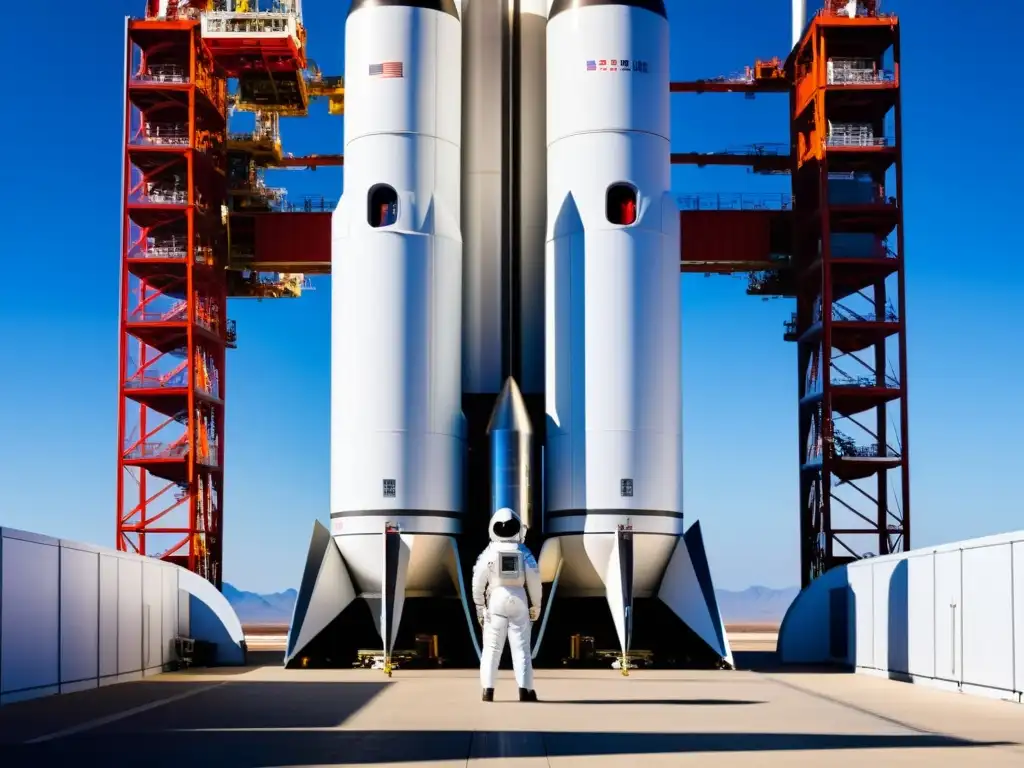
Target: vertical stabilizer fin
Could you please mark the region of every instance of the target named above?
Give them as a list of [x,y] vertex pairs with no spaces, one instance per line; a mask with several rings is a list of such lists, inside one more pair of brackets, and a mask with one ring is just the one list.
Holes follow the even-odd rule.
[[386,670],[388,668],[399,626],[405,597],[405,577],[407,572],[410,552],[408,546],[403,542],[399,527],[387,523],[382,541],[383,550],[382,567],[380,619],[379,628],[384,650]]
[[355,599],[356,593],[343,558],[328,529],[317,520],[315,524],[300,588],[293,612],[292,622],[289,631],[285,664],[287,665]]
[[658,594],[659,598],[713,650],[721,656],[729,665],[733,665],[733,658],[715,597],[699,523],[693,525],[677,543],[665,572]]
[[633,534],[632,527],[628,525],[620,525],[616,533],[607,567],[605,582],[606,596],[618,637],[621,652],[624,656],[629,652],[632,632],[633,576]]

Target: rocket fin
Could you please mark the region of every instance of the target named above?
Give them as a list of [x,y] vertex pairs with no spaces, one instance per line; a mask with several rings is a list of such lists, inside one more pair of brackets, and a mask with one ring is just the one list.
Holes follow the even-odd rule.
[[375,616],[379,633],[382,639],[385,653],[391,654],[397,634],[405,601],[406,579],[408,573],[411,550],[410,542],[406,540],[397,529],[388,528],[382,538],[383,554],[382,558],[381,595],[380,600],[368,599]]
[[722,657],[729,665],[733,665],[733,657],[715,597],[699,522],[695,522],[677,542],[658,591],[658,597],[712,649]]
[[314,528],[300,589],[295,605],[289,633],[285,661],[286,665],[335,619],[357,596],[343,558],[328,529],[317,520]]
[[610,609],[622,652],[627,653],[630,648],[632,629],[633,599],[633,530],[621,528],[616,533],[604,580],[606,597]]

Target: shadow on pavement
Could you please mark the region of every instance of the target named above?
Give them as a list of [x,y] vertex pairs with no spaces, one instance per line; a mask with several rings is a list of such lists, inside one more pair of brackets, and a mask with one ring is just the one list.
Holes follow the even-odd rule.
[[807,665],[783,664],[775,651],[744,651],[733,653],[735,668],[742,671],[790,673],[831,674],[852,674],[852,670],[848,667],[840,665]]
[[[81,736],[90,738],[97,735],[155,733],[177,740],[167,731],[182,730],[184,740],[188,741],[191,731],[202,729],[300,729],[337,727],[367,704],[391,683],[235,682],[148,682],[140,681],[8,705],[0,709],[0,748],[5,753],[0,765],[7,768],[6,754],[9,746],[90,723],[98,725]],[[142,710],[104,725],[97,723],[105,718],[113,718],[134,710]],[[118,760],[125,758],[121,750],[115,750]],[[64,744],[66,739],[58,739],[53,744]]]
[[934,748],[998,745],[925,734],[883,735],[780,733],[664,733],[407,731],[301,731],[169,732],[161,727],[145,733],[138,721],[130,732],[116,733],[106,729],[32,746],[21,746],[5,749],[4,767],[79,764],[114,766],[143,765],[153,768],[179,768],[183,764],[209,764],[224,768],[254,768],[261,766],[345,765],[524,757],[585,757],[687,753],[734,753],[738,752]]
[[763,704],[764,701],[720,699],[583,699],[577,700],[543,699],[537,703],[558,704],[585,705],[645,705],[668,706],[737,706]]

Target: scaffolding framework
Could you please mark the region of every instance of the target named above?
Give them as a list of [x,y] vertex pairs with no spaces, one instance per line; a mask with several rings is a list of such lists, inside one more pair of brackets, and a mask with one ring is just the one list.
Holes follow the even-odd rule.
[[[782,293],[796,296],[797,308],[785,337],[796,342],[798,354],[801,574],[804,586],[830,567],[860,558],[904,551],[910,547],[910,522],[901,120],[899,90],[900,41],[897,17],[879,14],[875,3],[862,3],[866,12],[853,17],[830,5],[815,17],[789,60],[794,86],[791,93],[794,215],[793,268]],[[891,54],[892,71],[883,65]]]
[[197,19],[127,21],[126,50],[123,254],[121,284],[117,512],[117,549],[172,561],[221,586],[224,433],[225,350],[234,337],[226,316],[226,234],[220,218],[225,200],[224,167],[226,134],[225,85],[202,48]]
[[799,496],[801,579],[803,586],[833,566],[868,556],[904,551],[910,548],[910,526],[904,258],[898,18],[880,12],[878,0],[863,0],[855,5],[829,0],[814,17],[783,68],[761,62],[741,76],[672,84],[672,92],[786,93],[790,96],[790,154],[755,152],[673,153],[673,163],[748,166],[756,172],[789,172],[792,194],[775,197],[713,194],[682,197],[683,272],[713,274],[749,272],[748,294],[796,299],[796,311],[784,329],[784,339],[796,343],[798,352]]

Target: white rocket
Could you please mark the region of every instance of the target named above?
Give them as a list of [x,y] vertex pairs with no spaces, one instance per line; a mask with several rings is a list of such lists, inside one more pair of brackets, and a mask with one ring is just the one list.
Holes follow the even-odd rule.
[[486,425],[499,389],[516,400],[521,423],[544,453],[517,465],[515,492],[542,509],[541,573],[550,586],[541,627],[535,633],[536,656],[550,617],[572,598],[605,597],[622,653],[630,648],[635,599],[658,598],[720,658],[731,661],[697,525],[684,532],[682,493],[679,267],[679,214],[670,190],[669,31],[663,0],[353,0],[346,27],[345,191],[333,218],[331,531],[317,523],[289,636],[287,663],[331,652],[329,645],[369,617],[387,655],[399,637],[430,623],[429,612],[402,613],[408,598],[433,599],[448,618],[439,631],[480,652],[466,600],[463,563],[485,546],[491,484],[504,482],[501,461],[476,462],[487,448]]

